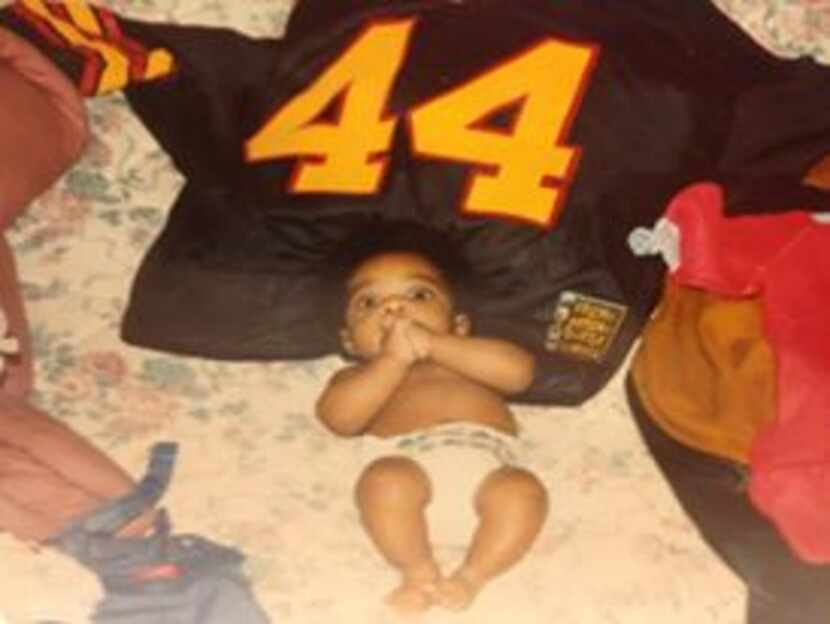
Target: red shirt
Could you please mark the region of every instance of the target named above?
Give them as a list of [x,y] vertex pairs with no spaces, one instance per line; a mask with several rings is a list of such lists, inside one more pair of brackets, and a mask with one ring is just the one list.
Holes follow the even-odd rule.
[[721,187],[706,183],[688,187],[672,200],[665,216],[679,228],[679,264],[671,274],[680,283],[727,295],[761,295],[763,303],[765,332],[775,353],[777,368],[777,415],[774,421],[761,429],[754,442],[750,457],[751,469],[750,496],[755,505],[768,516],[801,559],[816,563],[830,563],[830,386],[827,372],[830,367],[830,323],[826,306],[830,303],[830,226],[806,212],[796,211],[774,215],[727,218],[723,214]]

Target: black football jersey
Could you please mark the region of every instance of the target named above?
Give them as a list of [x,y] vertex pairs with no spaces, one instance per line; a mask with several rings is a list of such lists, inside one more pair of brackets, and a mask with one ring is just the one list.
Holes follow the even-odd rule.
[[828,70],[808,60],[781,60],[762,50],[707,1],[697,0],[299,0],[282,39],[258,39],[225,29],[141,22],[78,1],[49,4],[36,0],[20,0],[0,11],[0,23],[35,43],[89,96],[122,89],[134,111],[187,179],[159,237],[150,247],[135,278],[121,333],[127,342],[172,352],[227,359],[312,358],[338,350],[338,333],[321,310],[327,300],[324,266],[336,245],[374,219],[415,221],[448,232],[485,286],[472,311],[477,331],[517,340],[538,354],[537,379],[522,399],[574,405],[593,395],[619,366],[654,305],[663,278],[660,261],[635,257],[625,242],[633,227],[653,224],[677,190],[694,181],[713,180],[725,185],[729,212],[827,207],[827,196],[800,184],[802,174],[830,149],[830,83]]

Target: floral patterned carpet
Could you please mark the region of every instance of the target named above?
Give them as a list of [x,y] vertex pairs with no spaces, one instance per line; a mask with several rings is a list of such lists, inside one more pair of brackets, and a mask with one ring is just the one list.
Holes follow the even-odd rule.
[[[248,557],[245,569],[260,600],[274,622],[304,624],[378,624],[391,620],[379,598],[396,581],[359,528],[349,497],[355,463],[355,446],[330,435],[312,418],[314,401],[338,358],[292,363],[236,364],[173,356],[126,346],[118,340],[118,324],[134,271],[144,250],[158,232],[182,180],[118,95],[89,102],[94,138],[82,161],[22,216],[9,234],[17,255],[34,335],[38,366],[36,403],[89,437],[137,476],[141,473],[150,445],[169,438],[181,444],[177,473],[165,502],[178,532],[196,532],[243,549]],[[740,624],[744,600],[741,585],[709,551],[671,497],[641,443],[627,414],[619,374],[598,397],[578,409],[520,407],[518,417],[532,448],[532,462],[551,492],[552,512],[541,537],[528,558],[485,591],[470,612],[455,616],[429,614],[422,622],[549,624]],[[0,581],[0,624],[85,623],[100,591],[94,577],[54,552],[33,548],[0,534],[4,581]],[[784,56],[812,55],[825,63],[830,57],[830,0],[716,0],[764,45]],[[278,35],[291,4],[283,0],[111,0],[101,3],[132,17],[227,26],[253,34]]]

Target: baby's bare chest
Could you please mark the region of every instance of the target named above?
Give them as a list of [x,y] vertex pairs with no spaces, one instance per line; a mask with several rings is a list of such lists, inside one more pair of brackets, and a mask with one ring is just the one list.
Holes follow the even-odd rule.
[[381,436],[397,435],[448,422],[473,422],[494,427],[509,433],[515,433],[515,421],[503,397],[491,389],[458,376],[425,374],[410,376],[389,399],[373,421],[369,433]]

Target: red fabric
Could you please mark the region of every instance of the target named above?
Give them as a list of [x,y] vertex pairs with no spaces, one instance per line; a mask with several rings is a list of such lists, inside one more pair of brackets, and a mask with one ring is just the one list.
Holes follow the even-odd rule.
[[777,410],[776,419],[757,434],[750,456],[751,474],[749,493],[754,504],[772,520],[796,554],[810,563],[830,563],[830,385],[827,378],[830,367],[830,325],[828,309],[830,299],[830,224],[821,224],[805,212],[797,211],[776,215],[727,218],[723,216],[721,188],[708,182],[687,188],[672,200],[665,216],[680,230],[680,263],[671,276],[680,283],[727,295],[762,295],[765,332],[776,355]]

